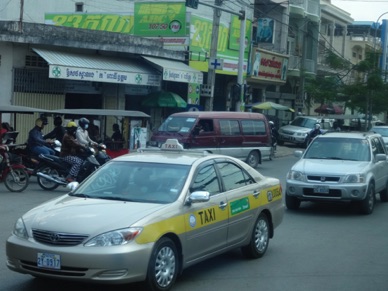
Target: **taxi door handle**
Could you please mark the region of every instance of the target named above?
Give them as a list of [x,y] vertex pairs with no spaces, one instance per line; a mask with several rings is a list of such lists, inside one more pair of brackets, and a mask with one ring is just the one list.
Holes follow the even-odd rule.
[[260,191],[254,191],[253,195],[255,198],[259,198],[258,197],[260,193]]
[[219,208],[224,209],[227,207],[227,203],[225,202],[220,202],[219,207]]

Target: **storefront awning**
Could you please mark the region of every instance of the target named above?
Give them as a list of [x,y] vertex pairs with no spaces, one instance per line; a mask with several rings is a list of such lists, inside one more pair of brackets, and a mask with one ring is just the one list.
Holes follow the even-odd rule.
[[49,78],[76,80],[82,81],[101,82],[150,86],[161,86],[161,75],[151,67],[140,61],[136,60],[90,54],[80,54],[69,52],[32,48],[35,52],[48,62],[49,66]]
[[181,62],[177,61],[170,60],[157,58],[153,57],[142,57],[151,63],[156,65],[163,70],[162,77],[163,75],[163,80],[168,81],[202,84],[203,82],[203,73]]

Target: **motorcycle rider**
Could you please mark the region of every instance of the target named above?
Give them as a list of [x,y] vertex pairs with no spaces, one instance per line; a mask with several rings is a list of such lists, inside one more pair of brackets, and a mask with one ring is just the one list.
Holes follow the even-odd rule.
[[278,132],[273,121],[269,121],[269,125],[270,125],[272,141],[272,145],[275,151],[276,151],[276,148],[278,136]]
[[83,152],[85,151],[85,147],[77,141],[75,137],[77,129],[77,124],[73,121],[69,121],[66,127],[66,131],[63,138],[60,156],[66,161],[73,165],[72,166],[69,172],[69,174],[66,178],[66,181],[69,182],[75,181],[83,161],[79,156]]
[[62,125],[62,119],[60,116],[56,116],[54,119],[54,129],[49,133],[45,135],[44,134],[44,139],[55,139],[61,142],[62,142],[65,133],[65,129]]
[[86,147],[87,147],[90,145],[98,146],[98,143],[94,142],[89,136],[87,129],[88,129],[90,123],[88,119],[83,117],[78,121],[79,128],[78,126],[76,133],[76,138],[79,143]]
[[46,141],[43,136],[42,132],[43,126],[48,124],[47,119],[48,118],[42,117],[37,119],[36,119],[34,128],[30,130],[27,143],[27,146],[33,154],[37,155],[41,154],[50,155],[55,155],[55,151],[51,148],[48,146],[53,142],[51,141]]
[[318,135],[322,134],[323,132],[322,133],[321,127],[319,123],[316,123],[314,127],[310,132],[310,138],[311,140],[317,136]]

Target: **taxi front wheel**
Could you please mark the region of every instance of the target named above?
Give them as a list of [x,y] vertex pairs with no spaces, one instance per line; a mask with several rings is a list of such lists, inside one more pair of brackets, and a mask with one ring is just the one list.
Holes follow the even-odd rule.
[[256,221],[255,225],[252,232],[251,239],[249,245],[242,247],[241,249],[244,255],[248,258],[256,259],[262,257],[265,253],[267,249],[269,242],[269,235],[270,229],[269,222],[267,216],[263,213],[261,213]]
[[156,243],[151,256],[148,268],[146,283],[149,290],[156,291],[163,291],[170,290],[174,283],[177,277],[179,268],[179,259],[177,249],[174,243],[171,239],[165,237],[162,238]]

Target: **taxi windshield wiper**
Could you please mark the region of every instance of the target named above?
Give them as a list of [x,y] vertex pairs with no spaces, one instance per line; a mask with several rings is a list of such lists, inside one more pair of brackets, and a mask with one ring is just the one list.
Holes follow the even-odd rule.
[[67,195],[71,196],[85,198],[90,198],[92,197],[86,194],[80,193],[70,193]]
[[101,199],[110,200],[125,201],[132,201],[121,196],[98,196],[93,198]]

